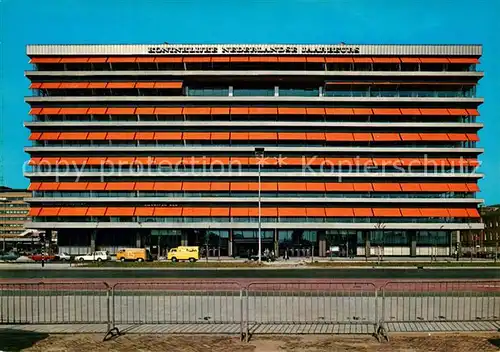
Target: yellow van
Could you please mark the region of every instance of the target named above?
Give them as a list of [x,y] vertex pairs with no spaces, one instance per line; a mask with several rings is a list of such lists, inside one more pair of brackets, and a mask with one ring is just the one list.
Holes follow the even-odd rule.
[[200,259],[199,258],[199,248],[195,246],[181,246],[174,248],[170,249],[167,256],[167,260],[169,260],[173,262],[175,262],[183,260],[188,260],[191,262],[195,262]]
[[141,262],[145,261],[150,260],[150,255],[147,249],[143,248],[126,248],[118,251],[116,256],[116,260],[119,261],[125,262],[126,261],[136,261]]

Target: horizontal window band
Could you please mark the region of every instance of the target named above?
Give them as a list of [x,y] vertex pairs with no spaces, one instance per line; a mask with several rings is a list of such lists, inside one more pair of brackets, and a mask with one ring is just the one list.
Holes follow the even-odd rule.
[[[32,207],[28,215],[33,217],[70,216],[158,216],[181,217],[256,217],[259,213],[259,208],[230,207],[133,207],[74,207],[68,208],[50,207]],[[443,217],[476,218],[480,217],[477,208],[315,208],[310,207],[306,208],[263,207],[260,211],[262,217],[317,217],[321,218],[330,217],[432,217],[439,218]]]
[[477,109],[444,108],[344,108],[322,107],[269,107],[243,106],[187,107],[178,106],[176,107],[63,107],[35,107],[30,110],[30,115],[278,115],[373,115],[377,115],[446,116],[450,115],[457,116],[479,116]]
[[[27,190],[34,191],[76,191],[80,190],[99,191],[252,191],[257,192],[259,185],[257,182],[65,182],[61,183],[53,182],[32,182]],[[478,192],[479,190],[477,183],[354,183],[333,183],[305,182],[261,182],[261,191],[294,191],[317,192]]]
[[406,64],[424,63],[433,64],[479,64],[478,58],[472,57],[402,57],[372,56],[368,57],[358,56],[295,56],[288,55],[286,56],[35,56],[31,57],[30,63],[34,64],[79,63],[99,64],[106,63],[168,63],[172,64],[189,63],[328,63],[332,64],[336,63],[393,64],[397,64],[401,63]]

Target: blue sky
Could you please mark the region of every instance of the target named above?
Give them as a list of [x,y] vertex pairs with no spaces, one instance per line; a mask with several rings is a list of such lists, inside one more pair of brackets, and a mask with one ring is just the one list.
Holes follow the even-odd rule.
[[320,1],[313,0],[225,1],[210,0],[184,1],[150,0],[43,0],[0,0],[1,98],[1,117],[3,121],[3,144],[1,153],[5,185],[12,187],[27,187],[29,181],[22,176],[22,166],[29,156],[22,151],[28,144],[29,131],[23,127],[23,121],[28,119],[29,106],[23,100],[30,92],[23,71],[31,68],[24,50],[26,44],[76,44],[173,43],[317,43],[396,44],[400,43],[431,44],[451,43],[484,44],[484,52],[479,68],[487,74],[480,82],[478,95],[486,99],[480,110],[480,121],[486,124],[480,135],[480,146],[486,150],[480,158],[483,164],[480,170],[487,175],[480,183],[481,193],[487,204],[500,203],[500,156],[500,115],[500,53],[498,37],[500,30],[498,15],[500,8],[500,1],[443,0],[389,1],[378,0]]

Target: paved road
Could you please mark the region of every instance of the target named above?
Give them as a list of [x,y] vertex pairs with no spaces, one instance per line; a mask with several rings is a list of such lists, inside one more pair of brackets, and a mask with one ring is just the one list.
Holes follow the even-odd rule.
[[494,268],[471,269],[467,268],[445,269],[374,269],[370,268],[354,269],[281,269],[276,270],[270,269],[253,269],[221,270],[213,269],[187,270],[177,269],[173,270],[165,269],[156,270],[152,269],[131,270],[117,269],[108,270],[90,269],[82,269],[46,270],[42,269],[16,270],[0,268],[0,280],[44,279],[48,280],[59,279],[105,279],[141,279],[180,278],[184,279],[191,278],[216,279],[338,279],[370,279],[374,280],[387,279],[483,279],[500,279],[500,269]]

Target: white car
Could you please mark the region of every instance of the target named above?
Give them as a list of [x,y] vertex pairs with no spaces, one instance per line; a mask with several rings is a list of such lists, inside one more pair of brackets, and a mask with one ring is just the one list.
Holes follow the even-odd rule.
[[87,253],[87,254],[75,257],[75,261],[98,261],[98,262],[111,260],[111,258],[108,253],[107,251],[97,251],[95,252]]
[[67,254],[69,253],[63,252],[56,255],[56,260],[65,261],[71,261],[71,255]]

